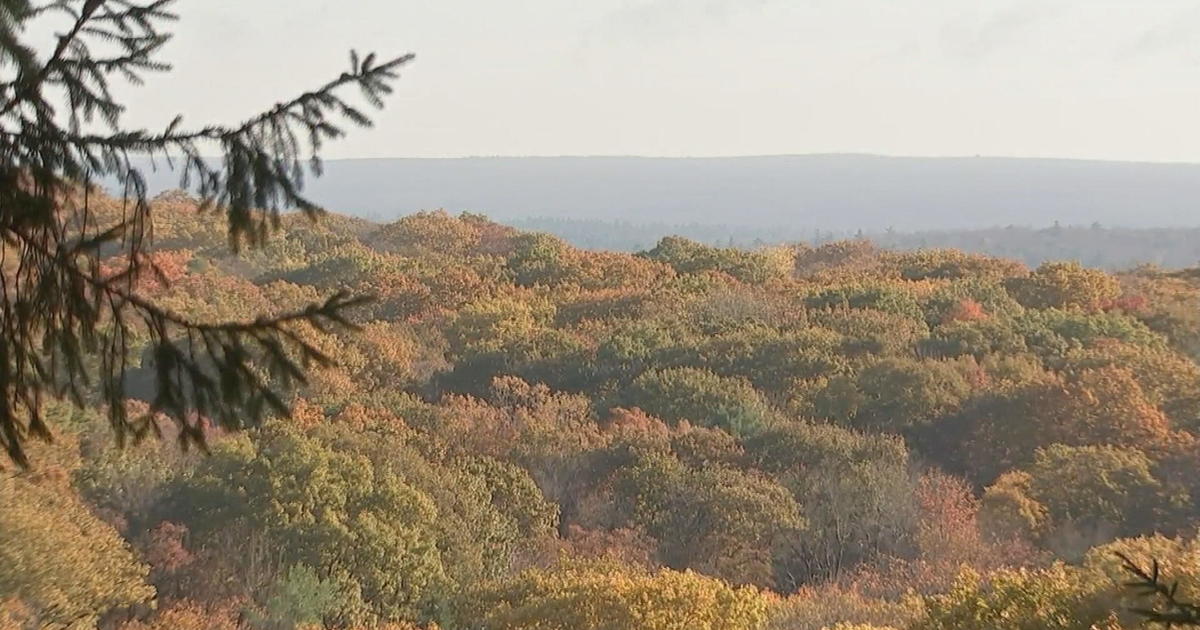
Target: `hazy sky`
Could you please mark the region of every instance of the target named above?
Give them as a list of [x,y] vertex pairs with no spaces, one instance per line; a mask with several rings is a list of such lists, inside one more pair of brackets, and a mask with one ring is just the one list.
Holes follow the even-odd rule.
[[181,110],[192,120],[234,120],[343,70],[348,48],[417,54],[373,133],[358,132],[328,152],[333,157],[508,155],[649,155],[682,156],[849,152],[907,155],[1006,155],[1200,162],[1200,0],[394,0],[181,0],[177,39],[166,51],[177,72],[138,90],[132,119],[157,126]]

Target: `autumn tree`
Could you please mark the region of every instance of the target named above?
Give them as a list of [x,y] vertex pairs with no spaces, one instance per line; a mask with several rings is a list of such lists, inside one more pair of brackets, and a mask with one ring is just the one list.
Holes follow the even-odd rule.
[[0,597],[12,597],[22,602],[37,627],[87,627],[109,611],[148,603],[154,596],[154,590],[144,581],[149,569],[136,559],[132,550],[112,526],[102,521],[65,484],[31,480],[26,476],[2,474],[0,478],[0,501],[5,506],[0,512]]
[[1071,446],[1113,445],[1148,449],[1165,444],[1170,435],[1169,422],[1161,411],[1148,399],[1145,391],[1128,369],[1111,366],[1039,380],[980,396],[964,405],[963,411],[933,429],[948,436],[958,435],[965,450],[954,464],[970,472],[974,480],[988,484],[1002,472],[1031,463],[1038,448],[1058,443]]
[[695,368],[677,368],[649,371],[635,379],[622,399],[628,405],[639,407],[656,416],[671,422],[687,420],[700,425],[720,427],[736,435],[751,434],[772,422],[774,413],[765,398],[746,381],[738,378],[723,378],[709,371]]
[[1143,453],[1135,449],[1110,446],[1088,446],[1072,447],[1056,444],[1036,451],[1033,463],[1024,471],[1005,474],[985,495],[988,504],[987,517],[999,531],[1013,527],[1033,535],[1065,556],[1078,555],[1090,547],[1118,537],[1149,533],[1170,521],[1169,514],[1186,503],[1186,497],[1172,496],[1154,474],[1154,463]]
[[852,377],[837,377],[831,380],[823,391],[814,396],[812,410],[814,415],[864,429],[901,433],[911,428],[930,424],[941,416],[954,411],[971,392],[971,384],[956,366],[943,362],[893,358],[886,358],[871,365]]
[[747,460],[788,488],[797,502],[804,507],[804,514],[809,526],[802,534],[784,539],[776,558],[779,585],[790,588],[825,579],[836,578],[881,554],[898,553],[909,541],[916,515],[907,449],[899,438],[866,435],[835,426],[794,423],[771,429],[749,439],[746,444]]
[[1109,366],[1120,367],[1131,371],[1145,392],[1148,399],[1162,410],[1175,427],[1195,430],[1200,428],[1200,366],[1172,349],[1156,345],[1140,345],[1108,340],[1102,340],[1069,354],[1062,362],[1064,368],[1070,370],[1081,370]]
[[826,582],[821,584],[803,587],[771,607],[766,630],[825,630],[851,628],[866,630],[884,630],[908,627],[923,615],[923,603],[919,596],[907,596],[894,600],[873,597],[835,582]]
[[722,467],[691,469],[670,456],[650,455],[621,470],[615,483],[618,496],[632,522],[660,542],[660,556],[664,564],[677,569],[692,568],[736,582],[769,585],[772,581],[772,553],[774,545],[787,536],[800,535],[804,523],[799,505],[784,487],[762,476]]
[[682,237],[669,236],[662,238],[655,247],[641,255],[652,260],[666,263],[680,273],[688,274],[709,271],[719,271],[745,282],[761,283],[773,279],[781,279],[791,275],[794,264],[792,256],[781,251],[749,251],[731,248],[720,248],[708,246]]
[[[433,613],[439,591],[446,586],[446,569],[438,545],[438,511],[434,500],[391,471],[373,465],[369,458],[359,453],[337,451],[291,427],[269,425],[256,443],[244,438],[223,442],[195,473],[181,480],[166,501],[174,517],[189,526],[196,543],[224,548],[260,535],[270,551],[267,558],[278,567],[267,574],[270,582],[285,578],[288,568],[299,565],[310,567],[318,580],[331,581],[340,597],[330,605],[329,617],[342,620],[419,620]],[[272,589],[270,583],[256,587],[265,606]],[[255,559],[249,554],[235,554],[232,564]]]
[[1117,279],[1099,270],[1085,268],[1077,262],[1047,262],[1027,276],[1010,279],[1008,287],[1019,302],[1028,307],[1041,309],[1052,308],[1078,308],[1086,310],[1094,310],[1104,307],[1120,295],[1121,289]]
[[926,598],[927,616],[910,627],[914,630],[956,630],[967,627],[980,630],[1121,630],[1119,612],[1112,601],[1105,597],[1110,594],[1110,583],[1076,567],[1057,564],[1044,569],[1011,569],[998,572],[983,580],[979,574],[969,569],[962,571],[948,592]]
[[734,588],[718,580],[695,573],[666,570],[654,573],[602,563],[592,564],[567,564],[548,570],[534,570],[480,587],[469,595],[462,617],[473,626],[489,630],[606,630],[612,628],[638,628],[646,630],[758,630],[767,617],[768,600],[753,587]]
[[227,604],[218,606],[206,605],[192,601],[181,601],[160,611],[150,619],[129,621],[118,626],[119,630],[240,630],[239,613],[235,606]]

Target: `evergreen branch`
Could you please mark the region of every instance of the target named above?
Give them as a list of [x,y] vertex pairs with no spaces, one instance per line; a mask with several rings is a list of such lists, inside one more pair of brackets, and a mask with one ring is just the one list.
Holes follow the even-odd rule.
[[1178,594],[1178,582],[1165,582],[1161,573],[1158,559],[1153,560],[1149,570],[1144,569],[1125,554],[1116,551],[1117,557],[1121,559],[1124,569],[1135,578],[1124,585],[1141,597],[1156,599],[1159,605],[1153,608],[1137,608],[1130,610],[1149,621],[1169,627],[1188,626],[1200,626],[1200,606],[1190,602],[1183,601]]
[[[180,426],[180,440],[203,448],[206,422],[234,429],[259,419],[264,411],[288,412],[276,389],[305,383],[307,367],[333,363],[296,329],[305,322],[318,330],[355,327],[343,313],[366,300],[341,294],[296,311],[244,321],[200,322],[180,315],[136,293],[136,283],[143,274],[163,275],[145,252],[153,225],[145,178],[130,156],[137,154],[179,163],[183,188],[195,181],[204,209],[217,207],[227,215],[231,245],[262,243],[279,223],[282,208],[295,208],[315,216],[321,209],[302,195],[301,151],[307,149],[312,172],[319,174],[322,142],[342,136],[336,120],[369,127],[371,121],[337,92],[356,84],[367,102],[377,107],[411,54],[382,63],[351,53],[351,71],[233,126],[213,125],[183,131],[179,116],[161,132],[121,127],[124,106],[110,92],[110,74],[140,84],[140,72],[170,69],[154,57],[171,36],[158,30],[159,22],[176,19],[167,9],[174,0],[59,0],[35,6],[26,0],[0,0],[0,55],[17,67],[17,78],[0,84],[0,259],[0,445],[17,465],[27,465],[24,443],[27,438],[51,439],[51,431],[41,411],[44,394],[66,397],[80,405],[98,394],[119,441],[156,430],[152,420],[126,418],[125,401],[135,329],[150,336],[143,365],[154,377],[153,411],[164,413]],[[43,64],[19,36],[28,19],[62,13],[72,21]],[[92,181],[111,176],[123,187],[121,219],[114,226],[94,227],[89,208]],[[101,259],[119,245],[127,263],[114,274],[100,273]],[[110,133],[86,132],[85,125],[99,117]],[[223,160],[216,166],[203,156],[207,149],[216,148]],[[92,54],[93,42],[117,48],[104,55]]]
[[104,4],[105,0],[87,0],[82,10],[77,17],[73,26],[65,35],[60,36],[55,50],[36,75],[26,82],[21,82],[14,95],[7,103],[0,107],[0,117],[5,116],[39,90],[42,83],[50,76],[72,44],[98,9]]

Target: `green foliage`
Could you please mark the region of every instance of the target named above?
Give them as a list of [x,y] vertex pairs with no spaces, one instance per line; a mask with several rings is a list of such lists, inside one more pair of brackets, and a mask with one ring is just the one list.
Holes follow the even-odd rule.
[[1051,522],[1090,525],[1103,523],[1115,526],[1121,535],[1134,535],[1152,530],[1159,514],[1170,505],[1164,496],[1161,482],[1153,476],[1151,460],[1139,451],[1108,446],[1069,447],[1062,445],[1053,445],[1037,452],[1030,470],[1031,479],[1030,490],[1032,496],[1046,507]]
[[1016,319],[1015,325],[1029,348],[1045,356],[1063,356],[1088,344],[1102,340],[1114,340],[1140,346],[1165,346],[1165,340],[1136,319],[1118,312],[1092,313],[1054,309],[1044,310],[1030,310]]
[[865,355],[894,355],[908,352],[929,335],[929,328],[924,322],[899,315],[871,309],[852,309],[823,312],[813,315],[814,323],[844,336],[839,351],[850,357],[861,357]]
[[872,309],[895,314],[914,319],[920,317],[921,311],[918,301],[912,293],[899,286],[852,285],[819,289],[805,299],[805,304],[808,308],[819,309],[835,309],[839,308],[862,309]]
[[570,252],[566,243],[555,237],[545,234],[523,234],[516,238],[513,252],[508,259],[507,266],[514,275],[516,284],[523,286],[554,284],[562,281],[568,274],[567,265]]
[[785,578],[781,586],[795,587],[815,579],[835,578],[856,565],[879,555],[900,552],[908,542],[916,516],[907,450],[900,439],[863,434],[828,425],[797,424],[774,428],[746,441],[747,458],[788,488],[802,506],[809,525],[804,535],[787,539],[776,559],[777,569]]
[[195,473],[181,480],[170,499],[175,513],[201,541],[217,541],[223,531],[255,532],[264,536],[286,565],[311,566],[321,580],[336,583],[341,597],[336,606],[336,617],[347,619],[364,617],[386,620],[420,619],[432,612],[430,607],[448,585],[437,542],[438,510],[431,498],[386,469],[377,468],[364,456],[335,450],[284,426],[269,427],[253,442],[241,439],[222,443]]
[[923,352],[934,356],[947,357],[957,357],[967,355],[980,359],[993,355],[1011,355],[1024,352],[1026,348],[1026,340],[1009,322],[993,319],[971,321],[955,321],[939,326],[932,331],[929,339],[923,341],[920,346]]
[[745,377],[757,387],[769,393],[783,393],[796,380],[809,379],[841,373],[849,369],[848,361],[837,352],[842,337],[823,328],[784,333],[764,326],[753,326],[701,339],[688,338],[658,353],[658,362],[708,369],[726,377]]
[[794,536],[803,525],[799,506],[785,488],[766,478],[732,469],[714,466],[691,470],[670,456],[650,455],[621,470],[615,484],[617,494],[633,523],[660,541],[661,560],[672,568],[691,568],[740,583],[771,584],[771,553],[774,542],[784,536]]
[[663,370],[651,370],[635,379],[625,393],[622,400],[625,405],[639,407],[651,414],[673,423],[687,420],[700,425],[718,427],[740,436],[752,434],[770,423],[774,414],[766,399],[744,379],[721,377],[707,370],[691,368],[675,368]]
[[815,416],[865,429],[896,433],[931,423],[940,416],[954,412],[973,390],[958,367],[943,362],[893,358],[887,358],[872,364],[853,377],[838,377],[829,381],[825,388],[813,397],[812,412]]
[[1022,275],[1024,270],[1021,264],[1012,260],[968,253],[955,249],[922,249],[917,251],[902,253],[894,255],[895,263],[900,269],[900,276],[907,280],[942,279],[974,281],[994,281],[1009,277]]
[[730,248],[726,249],[708,246],[679,237],[665,237],[652,249],[641,254],[649,259],[666,263],[682,274],[695,274],[707,271],[716,271],[724,273],[744,282],[762,283],[772,279],[781,279],[791,275],[791,259],[777,251],[749,251]]
[[273,587],[260,612],[253,610],[249,616],[251,625],[260,630],[292,630],[319,625],[326,616],[336,612],[340,596],[337,586],[329,581],[322,580],[312,568],[301,565],[291,567]]

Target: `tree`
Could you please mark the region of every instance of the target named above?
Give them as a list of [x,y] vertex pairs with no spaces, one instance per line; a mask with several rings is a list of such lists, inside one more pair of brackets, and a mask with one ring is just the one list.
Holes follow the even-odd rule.
[[154,597],[154,590],[144,581],[149,569],[137,561],[129,547],[113,528],[96,517],[70,488],[59,484],[32,481],[25,476],[0,475],[0,556],[0,599],[14,597],[23,602],[38,624],[32,627],[85,627],[110,610],[130,607],[147,602]]
[[862,370],[854,379],[839,377],[831,380],[828,387],[814,397],[813,410],[817,416],[871,430],[901,433],[909,429],[930,424],[939,417],[956,410],[961,402],[971,393],[971,385],[959,370],[951,363],[897,358],[885,358]]
[[639,254],[649,259],[666,263],[682,274],[692,274],[707,271],[718,271],[748,283],[762,284],[773,279],[780,279],[790,276],[794,267],[794,258],[784,250],[768,251],[748,251],[731,248],[710,247],[682,237],[668,236],[660,240],[653,249]]
[[238,621],[238,611],[231,606],[211,607],[185,600],[158,612],[153,619],[146,621],[132,621],[118,626],[118,630],[242,630],[243,626]]
[[1153,462],[1137,449],[1108,446],[1068,446],[1057,444],[1037,450],[1029,469],[1005,473],[985,493],[985,520],[992,531],[1000,536],[1036,539],[1062,557],[1078,556],[1088,548],[1120,536],[1138,535],[1162,529],[1171,521],[1170,516],[1188,502],[1186,496],[1172,496],[1153,474]]
[[[299,432],[294,426],[269,423],[255,444],[241,437],[223,441],[193,474],[181,479],[167,501],[174,509],[175,517],[188,526],[199,545],[214,545],[229,556],[228,534],[244,540],[250,532],[263,537],[282,568],[305,564],[322,582],[329,581],[337,585],[339,596],[332,617],[343,620],[397,621],[419,619],[434,612],[432,608],[447,584],[442,554],[438,547],[438,508],[432,499],[393,471],[374,465],[364,454],[340,450]],[[234,564],[244,559],[234,554]]]
[[758,630],[767,617],[768,600],[753,587],[734,588],[718,580],[691,572],[664,571],[653,573],[602,563],[594,564],[570,564],[550,570],[532,570],[508,579],[485,585],[469,595],[465,603],[465,620],[475,627],[491,630],[600,630],[632,628],[643,630]]
[[805,586],[772,607],[766,630],[829,630],[833,628],[842,628],[841,624],[853,624],[849,627],[885,630],[893,627],[906,628],[924,614],[921,598],[914,596],[906,596],[897,600],[887,600],[868,596],[834,582],[827,582],[816,586]]
[[1160,526],[1159,517],[1170,504],[1169,497],[1164,497],[1161,482],[1153,476],[1151,460],[1136,449],[1107,446],[1070,447],[1059,444],[1038,450],[1030,470],[1031,478],[1030,491],[1036,500],[1046,506],[1050,520],[1058,524],[1070,523],[1080,526],[1108,525],[1118,528],[1118,535],[1134,535],[1149,532]]
[[699,425],[719,427],[735,435],[749,435],[771,423],[774,413],[764,397],[746,380],[739,378],[723,378],[707,370],[691,368],[674,368],[648,371],[634,380],[625,395],[625,401],[669,422],[688,420]]
[[[369,118],[341,94],[343,88],[360,88],[366,102],[379,107],[409,55],[385,61],[351,54],[351,69],[329,82],[237,124],[185,127],[180,116],[160,131],[127,127],[122,120],[123,106],[112,93],[114,80],[140,84],[144,74],[170,70],[158,55],[171,35],[163,30],[174,0],[62,0],[37,4],[29,0],[0,0],[0,61],[9,75],[0,78],[0,227],[5,263],[0,277],[0,444],[15,463],[28,465],[25,443],[30,437],[48,439],[53,432],[42,411],[46,396],[67,396],[81,405],[92,386],[108,409],[110,423],[119,437],[140,436],[153,429],[151,415],[133,419],[126,415],[124,378],[137,335],[145,335],[156,379],[152,410],[165,413],[182,427],[183,443],[203,443],[203,417],[236,428],[268,409],[287,411],[276,387],[303,380],[303,367],[330,359],[292,332],[296,324],[348,325],[342,312],[360,301],[340,294],[291,313],[241,322],[196,322],[164,308],[137,292],[139,279],[159,272],[149,252],[154,224],[146,183],[135,156],[146,156],[172,164],[180,172],[182,186],[194,188],[205,207],[226,217],[231,247],[262,245],[281,221],[281,211],[294,207],[315,218],[322,210],[302,194],[304,152],[311,154],[310,172],[321,174],[319,153],[325,142],[343,136],[342,123],[369,126]],[[103,180],[116,181],[122,192],[121,204],[104,209],[92,187]],[[52,50],[39,54],[28,32],[60,28]],[[120,270],[101,272],[100,259],[118,251],[125,253]],[[273,383],[261,376],[255,365],[265,365]]]
[[1025,350],[1025,340],[1008,322],[989,318],[979,319],[960,319],[961,313],[952,313],[956,318],[944,323],[933,330],[929,339],[923,341],[920,345],[921,350],[934,356],[951,357],[969,355],[979,359],[993,353],[1005,355],[1012,355]]
[[959,630],[965,628],[976,630],[1119,630],[1123,627],[1108,595],[1110,582],[1076,567],[1056,564],[1043,569],[1014,569],[1000,571],[983,580],[975,571],[963,570],[949,591],[926,599],[927,617],[910,627],[914,630]]
[[1120,296],[1121,288],[1117,279],[1099,270],[1085,268],[1077,262],[1047,262],[1028,276],[1010,279],[1008,283],[1009,290],[1020,303],[1027,307],[1041,309],[1054,308],[1095,310],[1106,306]]
[[915,319],[921,317],[921,309],[912,292],[902,285],[890,284],[859,284],[855,285],[834,285],[817,291],[805,298],[805,306],[814,309],[832,309],[836,308],[871,309],[902,315]]
[[666,566],[679,569],[689,568],[739,583],[753,583],[765,586],[772,582],[771,552],[776,542],[787,536],[797,535],[805,527],[799,506],[787,489],[766,477],[717,466],[694,470],[686,467],[672,456],[650,455],[621,470],[614,484],[618,496],[632,522],[659,541],[661,559]]
[[979,484],[988,484],[1005,471],[1031,463],[1038,448],[1058,443],[1071,446],[1120,445],[1151,451],[1166,444],[1171,436],[1168,420],[1149,400],[1133,374],[1128,369],[1109,366],[1030,382],[978,397],[964,406],[961,416],[937,428],[944,433],[961,432],[965,434],[960,443],[965,448],[958,463]]
[[259,630],[294,630],[316,626],[322,622],[326,615],[335,612],[339,597],[337,585],[330,581],[322,580],[310,567],[299,565],[290,568],[274,585],[261,611],[253,611],[250,615],[252,626]]
[[891,436],[866,435],[831,425],[792,423],[768,430],[748,440],[746,444],[747,458],[758,468],[788,488],[803,509],[809,526],[803,534],[786,539],[776,559],[779,586],[792,587],[818,580],[837,578],[857,565],[881,554],[897,554],[911,534],[916,516],[908,453],[901,439]]
[[1104,340],[1067,356],[1065,361],[1067,368],[1077,370],[1108,366],[1124,367],[1132,372],[1150,400],[1162,409],[1175,427],[1193,430],[1200,429],[1200,366],[1172,349],[1158,346],[1137,345]]

